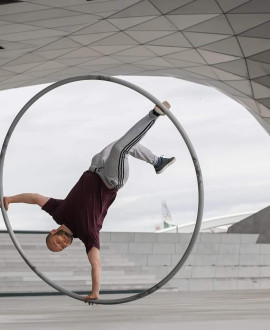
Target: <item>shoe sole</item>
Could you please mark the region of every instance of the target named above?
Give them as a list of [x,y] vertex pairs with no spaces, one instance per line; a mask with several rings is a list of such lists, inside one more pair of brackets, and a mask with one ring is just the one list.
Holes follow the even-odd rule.
[[160,174],[169,166],[173,164],[176,160],[176,158],[173,158],[171,162],[170,162],[159,171],[155,173],[157,174]]

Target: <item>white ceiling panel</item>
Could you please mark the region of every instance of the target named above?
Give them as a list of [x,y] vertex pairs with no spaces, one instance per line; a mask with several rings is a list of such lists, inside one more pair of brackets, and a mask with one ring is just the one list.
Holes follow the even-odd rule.
[[260,123],[270,132],[269,110],[270,106],[270,1],[262,0],[98,0],[89,1],[82,0],[33,0],[0,5],[0,88],[4,89],[54,81],[74,75],[90,74],[171,76],[215,87],[245,105]]
[[171,14],[167,15],[168,19],[180,30],[183,30],[187,28],[195,26],[200,23],[203,22],[210,20],[215,17],[219,15],[217,14],[208,14],[198,15],[200,14],[194,15],[174,15]]
[[167,1],[161,0],[151,0],[151,1],[158,9],[161,13],[165,14],[183,6],[195,0],[165,0]]

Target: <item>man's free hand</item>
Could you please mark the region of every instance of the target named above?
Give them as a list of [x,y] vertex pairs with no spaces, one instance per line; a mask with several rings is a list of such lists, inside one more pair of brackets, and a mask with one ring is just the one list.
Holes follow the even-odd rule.
[[[8,198],[6,197],[4,197],[4,203],[5,209],[7,212],[9,205]],[[2,204],[0,200],[0,208],[2,208]]]

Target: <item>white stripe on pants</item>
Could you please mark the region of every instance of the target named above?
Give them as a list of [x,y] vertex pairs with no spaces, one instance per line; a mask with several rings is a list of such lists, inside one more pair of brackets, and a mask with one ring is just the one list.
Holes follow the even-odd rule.
[[158,157],[152,153],[149,149],[140,144],[139,142],[155,122],[158,117],[154,115],[152,111],[139,121],[122,137],[118,140],[110,144],[99,153],[94,156],[91,163],[90,170],[95,170],[100,176],[106,185],[110,188],[115,188],[120,189],[127,181],[129,174],[128,156],[130,155],[153,165],[157,163]]

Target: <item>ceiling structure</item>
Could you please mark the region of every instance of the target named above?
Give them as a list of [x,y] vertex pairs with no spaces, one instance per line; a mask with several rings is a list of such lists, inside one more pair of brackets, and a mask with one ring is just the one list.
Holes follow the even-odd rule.
[[174,77],[214,87],[242,103],[269,133],[270,129],[270,0],[95,0],[91,1],[81,0],[40,0],[16,1],[0,0],[0,90],[51,82],[77,75],[88,74],[117,75],[158,76]]

